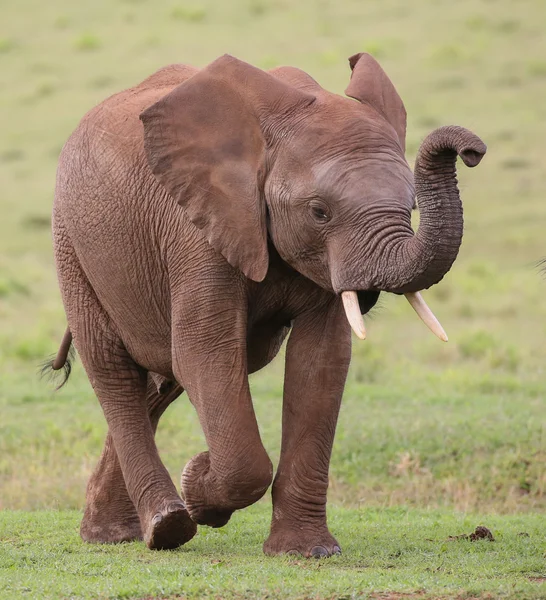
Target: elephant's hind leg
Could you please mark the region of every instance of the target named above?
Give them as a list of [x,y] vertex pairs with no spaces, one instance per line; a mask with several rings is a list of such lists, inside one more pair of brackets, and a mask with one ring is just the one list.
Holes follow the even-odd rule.
[[126,349],[111,319],[102,306],[86,276],[69,241],[64,236],[57,246],[57,257],[64,300],[70,328],[73,334],[75,345],[105,415],[126,486],[128,495],[138,514],[143,536],[150,549],[164,549],[177,547],[189,541],[196,534],[196,525],[191,519],[173,483],[158,454],[147,406],[147,374],[134,361]]
[[147,381],[145,373],[136,365],[111,327],[109,321],[100,318],[98,314],[91,314],[90,319],[93,325],[78,329],[71,326],[79,353],[100,403],[107,421],[129,496],[138,514],[145,542],[150,549],[168,549],[177,547],[189,541],[196,534],[196,527],[177,493],[173,483],[159,456],[146,404]]
[[[108,433],[100,459],[87,485],[86,506],[80,529],[80,535],[84,541],[94,543],[115,543],[143,539],[139,517],[134,505],[129,497],[113,441],[112,436]],[[179,385],[172,383],[164,383],[159,390],[149,374],[148,379],[147,399],[148,413],[154,434],[159,420],[165,410],[183,391]]]

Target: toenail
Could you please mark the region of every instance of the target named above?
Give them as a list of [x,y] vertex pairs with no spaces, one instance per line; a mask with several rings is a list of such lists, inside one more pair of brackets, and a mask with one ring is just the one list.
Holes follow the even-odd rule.
[[321,546],[315,546],[311,551],[311,556],[315,558],[319,558],[326,557],[329,555],[327,549]]
[[337,545],[333,547],[333,554],[337,555],[341,555],[342,553],[341,548]]
[[161,513],[157,513],[152,519],[152,525],[154,525],[154,526],[160,523],[163,519],[163,517]]

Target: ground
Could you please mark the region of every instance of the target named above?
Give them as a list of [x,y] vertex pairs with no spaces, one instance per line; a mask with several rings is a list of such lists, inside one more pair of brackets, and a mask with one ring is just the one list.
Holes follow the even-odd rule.
[[81,544],[77,532],[80,515],[77,511],[0,512],[0,526],[6,550],[0,561],[0,569],[9,576],[0,585],[4,597],[55,598],[167,598],[172,597],[271,598],[383,598],[396,597],[445,598],[491,597],[498,598],[544,598],[546,589],[540,578],[545,575],[543,553],[545,549],[543,515],[487,517],[487,522],[495,537],[495,541],[448,540],[450,535],[473,531],[479,517],[434,510],[410,510],[403,508],[354,510],[336,509],[330,511],[330,524],[343,545],[344,555],[330,559],[307,560],[296,557],[268,558],[261,553],[261,544],[268,528],[269,507],[259,506],[237,514],[225,529],[200,528],[198,536],[182,549],[170,552],[151,552],[141,543],[104,546]]
[[[245,0],[159,3],[148,0],[96,0],[92,2],[9,0],[3,2],[0,40],[0,510],[0,597],[44,597],[46,584],[54,597],[142,598],[181,595],[300,597],[349,597],[384,592],[439,596],[546,597],[543,520],[546,509],[546,372],[546,282],[535,265],[546,253],[546,161],[543,151],[546,128],[546,38],[543,33],[546,5],[537,0],[462,0],[435,0],[364,2],[360,0]],[[435,126],[454,123],[474,129],[490,147],[487,156],[475,171],[460,167],[459,178],[465,210],[465,235],[460,255],[448,277],[424,295],[451,337],[447,345],[432,337],[401,298],[385,297],[367,320],[368,340],[354,343],[352,364],[333,454],[330,485],[331,527],[343,544],[344,556],[314,563],[261,557],[261,544],[267,533],[268,499],[220,531],[203,530],[185,549],[172,553],[150,553],[139,543],[115,547],[84,546],[76,537],[86,483],[105,436],[105,422],[80,365],[64,390],[58,393],[36,377],[37,364],[58,347],[65,325],[52,258],[49,223],[57,158],[62,144],[84,112],[110,94],[139,81],[164,64],[184,61],[201,67],[225,51],[264,68],[282,64],[299,65],[329,89],[342,93],[349,79],[348,56],[365,49],[377,57],[396,85],[408,109],[408,159],[413,162],[420,140]],[[181,398],[166,414],[157,434],[161,453],[177,485],[182,465],[205,446],[195,413],[186,398]],[[275,463],[279,452],[283,356],[251,382],[264,443]],[[468,533],[481,523],[494,531],[496,542],[444,541],[451,535]]]

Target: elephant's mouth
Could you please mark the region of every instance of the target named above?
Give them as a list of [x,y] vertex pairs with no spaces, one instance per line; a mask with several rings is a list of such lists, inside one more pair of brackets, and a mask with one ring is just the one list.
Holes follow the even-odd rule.
[[[356,335],[361,339],[366,339],[366,331],[362,315],[366,314],[376,303],[381,293],[377,291],[360,290],[358,291],[343,291],[341,295],[345,311],[348,321]],[[448,337],[443,328],[424,300],[419,292],[403,294],[421,319],[438,338],[445,342],[448,342]]]
[[377,302],[381,292],[377,291],[359,290],[357,292],[358,302],[360,310],[361,315],[365,315],[374,307]]

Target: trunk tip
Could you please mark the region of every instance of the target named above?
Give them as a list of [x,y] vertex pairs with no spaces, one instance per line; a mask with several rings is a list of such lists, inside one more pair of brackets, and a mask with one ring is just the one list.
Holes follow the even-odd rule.
[[486,151],[486,147],[483,143],[483,152],[482,149],[471,148],[465,149],[460,152],[460,156],[466,166],[471,168],[477,166],[481,161]]

